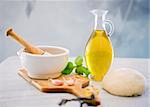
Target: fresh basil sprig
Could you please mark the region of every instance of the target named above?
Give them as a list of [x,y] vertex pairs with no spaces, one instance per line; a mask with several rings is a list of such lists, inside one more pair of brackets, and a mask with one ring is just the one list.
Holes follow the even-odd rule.
[[74,63],[75,61],[75,65],[74,66],[72,62],[68,62],[68,63],[66,67],[62,72],[62,74],[63,74],[67,75],[72,73],[75,68],[75,73],[79,74],[80,75],[86,75],[87,78],[90,73],[90,71],[88,70],[89,69],[84,66],[83,65],[83,58],[80,56],[79,56],[75,59]]

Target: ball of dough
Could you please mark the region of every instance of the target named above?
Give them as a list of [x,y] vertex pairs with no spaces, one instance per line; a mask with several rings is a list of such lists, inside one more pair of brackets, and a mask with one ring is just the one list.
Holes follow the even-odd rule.
[[135,70],[128,68],[120,68],[108,73],[104,78],[102,82],[103,88],[110,93],[114,95],[123,96],[137,96],[142,94],[144,90],[145,86],[145,78],[142,74]]

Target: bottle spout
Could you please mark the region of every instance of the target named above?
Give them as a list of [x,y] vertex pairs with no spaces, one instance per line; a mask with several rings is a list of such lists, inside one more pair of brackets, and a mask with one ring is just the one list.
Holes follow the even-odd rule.
[[111,35],[112,35],[113,31],[114,31],[114,27],[112,22],[111,21],[106,19],[106,17],[105,17],[108,12],[108,10],[95,9],[90,11],[89,12],[93,14],[95,18],[95,23],[94,30],[103,30],[107,31],[105,25],[105,24],[109,25],[110,29],[108,33],[106,34]]
[[104,10],[94,9],[95,10],[91,10],[90,13],[92,13],[95,17],[102,18],[102,20],[105,20],[105,16],[108,12],[108,10]]

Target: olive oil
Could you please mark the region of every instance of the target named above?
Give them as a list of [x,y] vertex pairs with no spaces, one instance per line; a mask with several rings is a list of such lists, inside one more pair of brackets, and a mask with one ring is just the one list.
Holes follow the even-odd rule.
[[91,72],[91,73],[94,78],[94,80],[99,81],[99,80],[101,81],[102,80],[104,76],[107,72],[111,64],[113,56],[113,51],[111,43],[109,39],[104,30],[94,30],[86,46],[85,53],[85,57],[87,66]]
[[[113,58],[113,50],[109,36],[111,36],[114,30],[114,28],[112,22],[109,20],[105,19],[105,17],[108,12],[107,10],[100,10],[97,9],[90,11],[95,17],[95,24],[94,29],[86,45],[85,52],[85,54],[86,64],[89,70],[90,70],[94,80],[99,81],[101,81],[105,75],[108,71],[112,62]],[[109,25],[109,32],[107,32],[105,26],[106,24]]]

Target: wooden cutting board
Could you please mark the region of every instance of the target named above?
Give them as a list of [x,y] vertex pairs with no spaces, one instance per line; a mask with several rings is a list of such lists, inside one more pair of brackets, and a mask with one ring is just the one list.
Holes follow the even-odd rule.
[[[76,79],[76,81],[74,85],[73,86],[69,86],[66,84],[61,85],[63,86],[57,86],[53,85],[51,81],[39,79],[35,79],[31,78],[27,75],[27,71],[23,69],[20,69],[18,73],[18,74],[26,80],[32,85],[38,89],[43,92],[67,92],[73,94],[78,97],[83,98],[90,98],[93,93],[87,90],[86,88],[89,84],[89,79],[85,77],[75,74],[71,75],[62,75],[58,78],[56,79],[64,80],[64,78],[66,79],[71,77]],[[100,100],[99,100],[98,96],[96,96],[92,103],[100,104]]]

